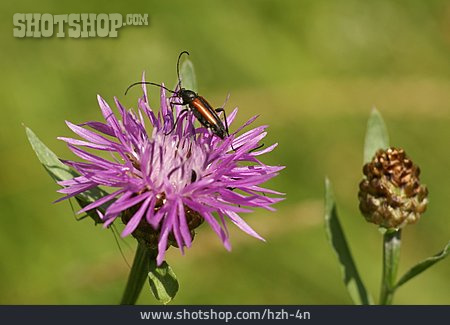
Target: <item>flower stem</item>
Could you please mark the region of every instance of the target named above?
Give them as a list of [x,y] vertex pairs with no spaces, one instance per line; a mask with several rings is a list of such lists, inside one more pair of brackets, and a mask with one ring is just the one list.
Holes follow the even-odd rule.
[[393,297],[395,290],[396,276],[397,272],[400,253],[401,239],[401,230],[388,230],[384,233],[383,240],[383,272],[382,277],[380,298],[379,305],[388,305],[392,304]]
[[134,305],[136,302],[139,296],[146,279],[147,279],[149,270],[149,260],[152,258],[156,258],[155,252],[151,250],[144,245],[138,242],[138,243],[133,263],[128,279],[127,283],[121,302],[122,305]]

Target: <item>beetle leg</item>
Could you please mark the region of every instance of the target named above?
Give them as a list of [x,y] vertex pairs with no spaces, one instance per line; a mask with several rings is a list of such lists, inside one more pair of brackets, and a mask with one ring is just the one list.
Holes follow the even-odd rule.
[[164,134],[164,135],[168,135],[174,131],[177,124],[181,117],[181,115],[182,115],[188,111],[187,107],[186,109],[181,110],[175,122],[173,127],[172,128],[169,132]]
[[[263,143],[258,146],[248,151],[247,153],[251,153],[263,147],[264,147],[264,143]],[[239,146],[236,150],[241,148],[243,146]]]
[[[225,108],[217,108],[214,110],[218,113],[223,112],[224,116],[225,127],[228,138],[230,136],[229,134],[229,130],[228,125],[226,113],[224,109]],[[236,151],[232,144],[231,142],[231,148],[235,151]]]
[[226,116],[226,112],[225,112],[224,108],[220,107],[221,108],[217,108],[214,110],[218,113],[223,112],[224,116],[224,119],[226,131],[226,132],[229,137],[228,125]]
[[178,105],[179,106],[183,106],[187,104],[172,102],[170,101],[169,103],[172,109],[173,109],[173,106]]

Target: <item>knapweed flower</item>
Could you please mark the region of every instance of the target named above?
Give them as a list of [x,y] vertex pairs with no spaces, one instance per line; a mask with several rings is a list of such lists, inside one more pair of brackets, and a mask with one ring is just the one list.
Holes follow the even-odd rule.
[[[98,96],[98,102],[106,123],[92,121],[77,125],[66,121],[68,127],[82,139],[58,138],[65,141],[73,153],[85,161],[81,162],[63,160],[65,164],[75,169],[81,175],[70,180],[59,182],[64,188],[58,191],[66,194],[65,199],[75,196],[85,191],[99,186],[111,188],[111,193],[80,209],[79,214],[95,208],[106,228],[119,217],[126,224],[121,236],[133,235],[139,241],[158,251],[157,260],[158,265],[163,262],[166,249],[171,245],[178,247],[183,252],[184,247],[190,247],[193,239],[193,230],[205,220],[221,239],[225,247],[230,250],[226,218],[248,234],[263,240],[239,215],[258,207],[273,210],[272,205],[282,199],[278,197],[270,197],[265,194],[277,196],[283,194],[259,186],[274,176],[285,167],[264,165],[257,157],[273,150],[276,144],[260,149],[261,140],[266,136],[266,126],[259,126],[240,135],[235,135],[255,120],[256,116],[252,118],[234,133],[222,140],[203,127],[195,127],[195,119],[192,114],[181,114],[181,106],[171,109],[170,102],[177,102],[178,98],[165,96],[165,89],[161,89],[159,113],[155,113],[150,107],[145,86],[143,86],[143,96],[138,101],[138,111],[126,110],[115,97],[120,119],[116,116],[104,99]],[[227,122],[231,124],[237,113],[237,108],[228,117]],[[98,207],[109,204],[103,214]],[[103,154],[95,153],[102,150]]]
[[380,149],[369,163],[365,164],[363,171],[365,177],[360,183],[360,190],[358,195],[360,203],[360,210],[368,221],[385,228],[401,228],[408,224],[414,224],[419,220],[421,215],[426,209],[428,201],[427,197],[428,193],[426,186],[421,184],[419,179],[420,169],[406,155],[403,149],[391,148],[385,150]]

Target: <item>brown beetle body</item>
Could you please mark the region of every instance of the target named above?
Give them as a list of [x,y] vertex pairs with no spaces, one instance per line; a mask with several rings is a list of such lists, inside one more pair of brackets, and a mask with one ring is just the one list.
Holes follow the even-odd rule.
[[[171,131],[166,134],[168,134],[173,131],[182,113],[186,111],[191,111],[198,121],[206,128],[212,131],[212,133],[221,139],[225,139],[227,135],[229,136],[227,120],[225,112],[223,108],[218,108],[214,109],[205,98],[190,90],[181,87],[181,81],[179,71],[179,65],[180,59],[183,54],[189,54],[186,50],[180,53],[177,61],[178,91],[173,91],[159,84],[151,82],[143,81],[134,83],[128,87],[125,93],[126,94],[131,87],[138,85],[147,84],[157,86],[166,90],[173,94],[177,97],[181,99],[181,103],[171,102],[171,105],[177,105],[182,106],[186,105],[190,108],[183,110],[178,114],[178,118]],[[224,124],[217,113],[222,112],[224,113]]]

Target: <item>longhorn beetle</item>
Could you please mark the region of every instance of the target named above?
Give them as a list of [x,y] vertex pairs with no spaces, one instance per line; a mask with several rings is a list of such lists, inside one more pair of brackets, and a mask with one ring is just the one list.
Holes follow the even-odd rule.
[[[181,110],[175,123],[171,131],[166,134],[170,134],[174,130],[180,116],[186,112],[191,110],[195,117],[205,128],[209,129],[217,136],[221,139],[225,139],[225,136],[229,136],[228,125],[224,108],[218,108],[214,109],[205,98],[199,95],[195,92],[191,90],[183,88],[181,85],[181,80],[179,70],[179,66],[180,60],[183,54],[189,55],[189,52],[184,51],[179,54],[177,62],[177,73],[178,81],[177,85],[178,91],[173,91],[159,84],[151,82],[144,81],[133,83],[126,89],[125,96],[129,90],[129,89],[137,85],[147,84],[156,86],[162,88],[180,98],[183,102],[179,103],[175,103],[171,102],[171,105],[179,105],[181,106],[188,105],[188,108]],[[224,124],[218,115],[221,111],[224,113]]]

